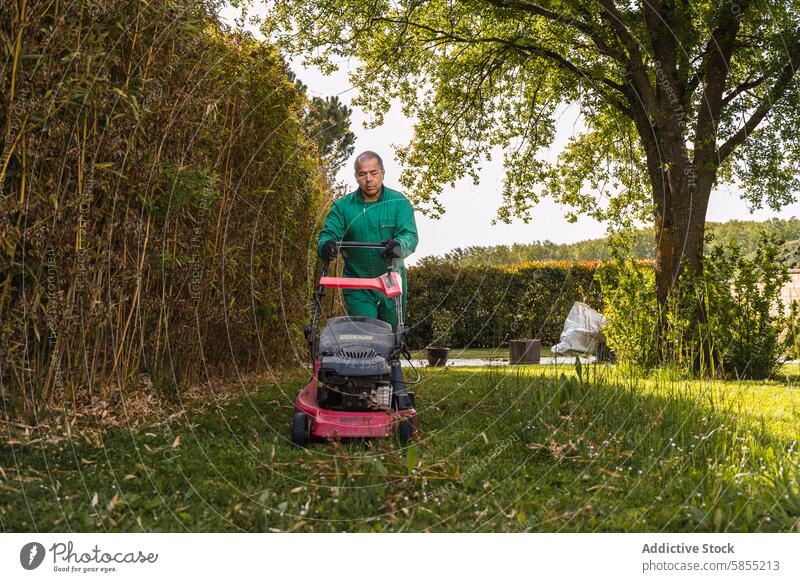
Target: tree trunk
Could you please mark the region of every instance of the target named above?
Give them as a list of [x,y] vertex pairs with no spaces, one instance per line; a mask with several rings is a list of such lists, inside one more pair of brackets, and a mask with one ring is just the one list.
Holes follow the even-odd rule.
[[[682,354],[669,354],[670,346],[664,341],[669,332],[669,321],[667,317],[670,308],[668,302],[672,294],[680,284],[681,278],[686,275],[702,274],[705,218],[710,194],[710,184],[700,184],[690,180],[685,190],[677,192],[672,191],[664,207],[664,215],[657,215],[655,223],[656,251],[655,270],[656,290],[659,317],[658,330],[658,350],[662,359],[669,359],[673,357],[688,357],[694,369],[699,370],[710,359],[709,346],[705,341],[698,343],[690,341],[683,344],[690,348],[691,352]],[[695,311],[691,317],[687,340],[695,337],[696,325],[707,322],[707,315],[704,308],[704,301],[700,300],[696,303]]]
[[659,153],[664,159],[659,184],[653,184],[656,248],[655,264],[657,299],[660,307],[664,307],[670,295],[677,284],[684,268],[693,273],[699,273],[702,267],[705,220],[711,188],[716,173],[704,167],[698,176],[693,162],[689,159],[682,133],[673,129],[661,132]]
[[677,284],[684,266],[694,273],[699,273],[702,265],[705,217],[708,201],[707,195],[700,201],[696,191],[694,196],[689,196],[687,192],[673,197],[672,204],[664,210],[670,211],[670,218],[656,216],[655,225],[656,250],[655,261],[656,290],[659,306],[664,306],[669,296]]

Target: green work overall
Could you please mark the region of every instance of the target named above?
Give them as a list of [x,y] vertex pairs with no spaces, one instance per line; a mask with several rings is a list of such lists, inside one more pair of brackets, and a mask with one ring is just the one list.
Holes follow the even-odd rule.
[[[318,254],[322,258],[322,247],[329,240],[363,242],[380,242],[390,238],[400,242],[402,258],[406,257],[416,250],[418,238],[413,209],[409,201],[400,192],[383,186],[378,199],[373,202],[365,202],[360,188],[334,202],[328,215],[318,240]],[[343,292],[348,314],[376,318],[391,324],[396,332],[398,323],[393,301],[378,291],[344,288]],[[366,249],[355,248],[342,250],[345,260],[343,277],[372,278],[386,273],[387,263],[382,254],[382,249]],[[401,257],[399,268],[402,280],[402,313],[405,318],[406,306],[406,269]]]

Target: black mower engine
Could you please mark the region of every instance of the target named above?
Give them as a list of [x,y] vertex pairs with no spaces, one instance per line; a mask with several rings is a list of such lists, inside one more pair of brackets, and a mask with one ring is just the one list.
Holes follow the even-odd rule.
[[358,316],[344,316],[329,319],[320,336],[318,356],[320,363],[318,378],[317,398],[320,406],[328,410],[357,411],[374,411],[378,409],[388,409],[392,406],[393,386],[393,374],[399,374],[399,362],[389,362],[394,346],[394,338],[391,325],[376,319]]

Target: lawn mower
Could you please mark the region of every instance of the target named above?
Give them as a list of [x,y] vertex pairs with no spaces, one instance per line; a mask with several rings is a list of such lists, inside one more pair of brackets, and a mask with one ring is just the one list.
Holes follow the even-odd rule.
[[[387,262],[387,273],[374,278],[327,277],[328,261],[323,266],[319,285],[314,295],[314,305],[311,322],[305,329],[313,372],[311,380],[297,395],[292,423],[291,440],[295,445],[305,447],[311,437],[330,438],[385,437],[396,433],[401,443],[406,444],[416,432],[415,394],[406,388],[400,361],[401,355],[410,361],[410,354],[404,342],[404,326],[401,302],[402,286],[397,259]],[[398,322],[396,333],[389,323],[370,317],[356,316],[329,317],[321,333],[317,335],[325,288],[360,289],[376,290],[393,300]],[[337,244],[339,249],[360,248],[384,249],[386,245],[379,243],[341,241]]]

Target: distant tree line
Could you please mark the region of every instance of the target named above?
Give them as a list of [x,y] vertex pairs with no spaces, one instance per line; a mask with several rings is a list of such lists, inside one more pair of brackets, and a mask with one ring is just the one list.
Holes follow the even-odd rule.
[[[623,238],[632,258],[643,259],[654,259],[656,243],[653,228],[643,228],[619,235],[565,244],[559,244],[548,240],[529,243],[516,243],[512,245],[482,246],[472,246],[465,248],[457,248],[440,256],[429,256],[422,259],[419,264],[444,263],[466,266],[473,265],[509,265],[532,261],[556,260],[561,261],[604,260],[612,258],[615,245],[620,243],[619,238]],[[774,218],[764,222],[733,220],[723,223],[706,223],[707,247],[711,242],[726,245],[733,241],[740,246],[742,253],[747,254],[755,251],[761,231],[772,234],[788,242],[784,245],[782,256],[791,267],[800,264],[800,253],[795,242],[800,238],[800,219],[794,217],[787,219]]]

